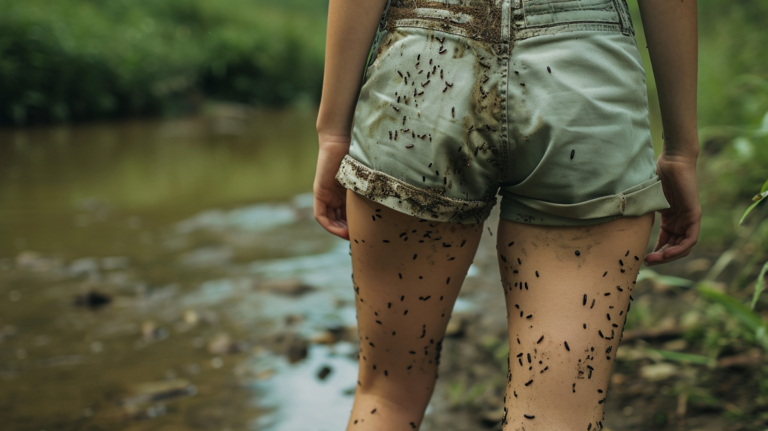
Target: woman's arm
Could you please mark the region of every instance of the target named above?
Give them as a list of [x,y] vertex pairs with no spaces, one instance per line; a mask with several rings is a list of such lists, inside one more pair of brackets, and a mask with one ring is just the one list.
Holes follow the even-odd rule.
[[696,103],[698,47],[697,22],[697,0],[638,0],[659,98],[664,133],[663,150],[657,161],[657,173],[660,178],[665,196],[670,204],[670,208],[661,210],[661,229],[653,252],[644,257],[647,266],[665,263],[687,256],[698,240],[702,212],[699,199],[696,166],[699,150]]
[[697,156],[699,151],[696,111],[697,72],[698,52],[697,17],[697,0],[638,0],[658,93],[664,133],[664,154],[688,157]]
[[334,179],[343,158],[348,152],[351,135],[352,121],[365,65],[372,42],[387,0],[330,0],[329,6],[324,75],[321,101],[316,126],[318,134],[319,149],[315,180],[313,185],[314,201],[314,217],[328,232],[348,240],[349,236],[346,221],[346,190]]
[[329,5],[323,86],[319,113],[316,126],[319,133],[334,136],[345,136],[351,134],[352,118],[366,60],[382,13],[387,0],[330,0]]

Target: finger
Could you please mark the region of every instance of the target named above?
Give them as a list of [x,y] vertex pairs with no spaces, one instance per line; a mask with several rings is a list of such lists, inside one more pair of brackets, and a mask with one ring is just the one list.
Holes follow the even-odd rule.
[[663,252],[671,245],[667,244],[663,244],[657,251],[647,254],[644,260],[646,266],[651,266],[660,263],[663,258]]
[[344,222],[344,224],[336,222],[324,217],[322,217],[317,220],[323,228],[330,233],[343,239],[349,240],[349,234],[347,225]]
[[666,246],[657,252],[647,256],[651,261],[653,263],[657,264],[666,263],[685,257],[690,251],[697,241],[692,237],[685,237],[676,245]]
[[329,213],[335,215],[335,210],[329,210],[325,204],[318,199],[315,199],[314,206],[314,217],[316,220],[326,231],[343,239],[349,240],[349,234],[346,222],[338,222],[335,218],[328,217]]
[[667,242],[669,238],[668,232],[661,230],[655,246],[652,253],[647,254],[644,259],[644,263],[649,266],[660,257],[659,250],[662,250],[665,246],[669,246]]

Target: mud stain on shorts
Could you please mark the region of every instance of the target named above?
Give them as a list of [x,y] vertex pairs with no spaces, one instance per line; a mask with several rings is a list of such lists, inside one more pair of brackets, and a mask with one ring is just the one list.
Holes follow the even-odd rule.
[[374,170],[347,156],[343,160],[336,177],[342,185],[367,198],[388,206],[396,206],[413,216],[437,221],[470,224],[480,223],[487,218],[496,202],[495,197],[487,201],[479,200],[474,201],[451,198],[444,195],[446,189],[436,188],[421,189],[410,185],[394,177]]
[[458,34],[478,40],[482,40],[497,43],[501,42],[502,14],[500,6],[493,0],[466,0],[458,4],[453,4],[439,1],[417,0],[392,0],[387,13],[385,28],[390,31],[397,27],[405,26],[418,27]]

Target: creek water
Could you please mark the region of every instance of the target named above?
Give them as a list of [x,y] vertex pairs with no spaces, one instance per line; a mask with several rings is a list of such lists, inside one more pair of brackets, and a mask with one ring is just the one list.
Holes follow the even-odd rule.
[[328,328],[354,328],[356,323],[348,243],[327,233],[313,220],[311,188],[316,160],[315,110],[302,108],[254,112],[236,106],[215,106],[197,117],[0,130],[0,423],[8,430],[191,430],[195,429],[338,430],[346,426],[357,377],[356,348],[347,342],[306,343],[307,339],[328,334]]

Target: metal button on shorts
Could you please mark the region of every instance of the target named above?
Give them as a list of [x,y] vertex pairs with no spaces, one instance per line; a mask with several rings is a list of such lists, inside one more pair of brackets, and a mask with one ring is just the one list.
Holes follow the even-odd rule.
[[355,111],[350,149],[335,177],[345,187],[386,206],[423,219],[470,224],[485,221],[501,194],[501,217],[511,221],[554,226],[590,225],[669,208],[658,177],[650,132],[645,75],[625,0],[406,0],[388,0],[367,63]]

